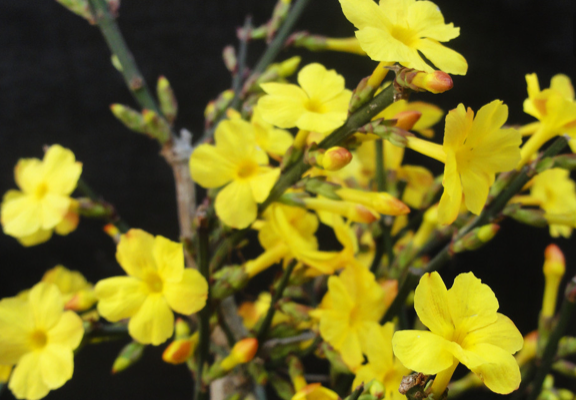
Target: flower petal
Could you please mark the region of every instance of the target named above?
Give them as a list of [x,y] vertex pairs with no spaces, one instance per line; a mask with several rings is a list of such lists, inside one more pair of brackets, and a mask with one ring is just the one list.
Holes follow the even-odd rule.
[[33,194],[36,188],[41,181],[43,176],[42,165],[41,159],[33,158],[27,159],[20,159],[17,164],[14,170],[15,180],[19,188],[24,192],[28,194]]
[[409,369],[427,374],[436,374],[450,367],[453,363],[454,358],[450,348],[455,344],[431,332],[410,330],[396,332],[393,337],[392,342],[393,350],[396,357]]
[[73,350],[78,347],[82,339],[84,332],[83,323],[79,316],[74,311],[65,311],[56,325],[47,332],[48,344],[54,344],[61,345]]
[[233,179],[233,174],[236,166],[220,152],[215,146],[208,144],[201,144],[195,148],[190,158],[189,165],[192,179],[201,186],[205,188],[216,188],[224,185]]
[[70,195],[76,187],[82,171],[82,163],[76,161],[73,152],[58,145],[52,145],[45,153],[43,161],[43,166],[44,180],[48,187],[48,192],[66,196]]
[[156,264],[153,255],[152,250],[155,244],[154,236],[140,229],[130,229],[128,232],[122,235],[118,244],[116,254],[117,261],[127,274],[134,277],[143,278],[146,272],[152,270],[156,270]]
[[466,75],[468,65],[464,57],[457,52],[444,46],[434,39],[420,39],[415,47],[421,52],[439,69],[447,73],[457,75]]
[[[448,292],[442,279],[437,272],[423,274],[415,291],[414,300],[414,306],[417,314],[423,324],[429,328],[431,332],[446,338],[451,336],[454,328],[452,323],[449,306]],[[446,369],[451,364],[441,369]]]
[[471,369],[484,383],[491,391],[501,394],[506,394],[510,393],[518,388],[521,380],[519,367],[514,357],[508,352],[499,347],[490,344],[480,343],[466,350],[476,353],[480,357],[484,358],[486,362]]
[[17,298],[5,298],[0,301],[0,364],[5,365],[9,365],[18,363],[20,358],[29,351],[28,335],[34,328],[32,316],[30,309],[29,304]]
[[261,173],[255,176],[249,180],[249,182],[253,197],[256,202],[259,203],[263,202],[268,196],[272,188],[278,179],[280,172],[280,168],[272,168],[260,167]]
[[174,316],[172,311],[168,305],[166,299],[160,294],[153,294],[148,296],[138,311],[130,320],[128,327],[129,333],[134,339],[143,344],[149,344],[158,345],[166,341],[172,335],[174,327]]
[[438,41],[445,42],[458,37],[460,33],[460,28],[455,28],[452,23],[445,24],[444,18],[440,10],[437,5],[430,1],[416,1],[408,8],[407,21],[410,28],[418,32],[418,37],[431,38]]
[[494,175],[485,173],[484,171],[469,167],[463,170],[460,175],[462,188],[464,193],[464,199],[467,209],[474,214],[479,215],[484,207],[487,199],[490,187],[494,180]]
[[361,344],[358,336],[356,332],[351,332],[349,328],[348,329],[349,332],[344,341],[339,349],[337,349],[340,353],[345,364],[353,371],[361,365],[364,359],[361,348]]
[[73,371],[73,352],[71,348],[63,345],[48,345],[41,351],[41,355],[39,361],[43,382],[51,389],[56,389],[60,387],[72,377]]
[[497,312],[499,304],[493,291],[487,285],[482,283],[480,279],[476,278],[472,272],[459,274],[455,279],[452,287],[448,292],[448,298],[450,314],[456,330],[464,332],[471,332],[477,329],[482,328],[493,323],[497,320]]
[[459,213],[462,200],[462,188],[459,173],[458,175],[456,158],[454,152],[450,150],[446,154],[447,159],[444,172],[444,177],[443,181],[444,191],[440,200],[438,210],[438,222],[442,225],[449,225],[456,219]]
[[40,363],[41,356],[41,352],[31,352],[23,356],[14,369],[10,378],[9,387],[16,398],[31,400],[37,400],[46,396],[50,390],[46,383],[44,381],[42,375]]
[[301,88],[296,85],[291,84],[269,83],[261,84],[261,88],[268,94],[260,98],[258,102],[258,108],[260,109],[262,118],[267,122],[281,128],[291,128],[296,126],[296,122],[305,111],[305,105],[308,100],[306,93]]
[[381,28],[391,27],[391,23],[386,16],[382,9],[381,10],[373,0],[339,0],[344,14],[347,19],[354,24],[357,29],[363,29],[369,27],[383,27]]
[[497,312],[497,320],[493,323],[470,332],[464,339],[462,346],[466,349],[481,343],[485,343],[497,346],[512,354],[515,353],[521,349],[523,345],[523,337],[513,322],[507,317]]
[[310,100],[323,104],[337,96],[345,89],[345,79],[334,70],[327,70],[322,64],[316,63],[306,65],[299,71],[297,79],[300,86],[306,93]]
[[326,133],[338,128],[343,125],[346,117],[342,117],[342,113],[321,113],[308,111],[304,111],[300,116],[296,122],[296,125],[299,129],[309,131],[322,133]]
[[22,193],[20,196],[16,196],[17,191],[9,191],[4,197],[1,210],[1,220],[3,227],[4,233],[16,237],[25,237],[33,234],[41,228],[41,222],[42,208],[40,203],[34,199],[33,195],[26,195]]
[[52,193],[48,193],[41,199],[42,214],[41,212],[42,229],[46,230],[55,228],[64,218],[70,209],[71,199],[68,197]]
[[152,251],[158,272],[164,282],[177,282],[181,281],[184,268],[184,252],[182,243],[174,242],[162,236],[159,235],[154,238],[154,246]]
[[558,74],[551,78],[551,83],[550,88],[560,93],[564,98],[568,100],[573,101],[575,96],[573,86],[569,77],[563,74]]
[[[414,55],[415,51],[393,37],[388,30],[376,27],[368,27],[355,32],[357,38],[362,48],[368,55],[372,59],[376,61],[393,62],[414,62]],[[428,70],[433,70],[428,65]]]
[[443,144],[445,151],[450,148],[454,151],[461,146],[462,146],[468,136],[468,134],[472,127],[474,117],[474,113],[469,107],[466,111],[466,107],[461,103],[454,109],[449,111],[445,120],[445,132]]
[[252,191],[249,182],[233,181],[218,193],[215,202],[215,209],[218,216],[225,224],[237,229],[242,229],[247,227],[256,219],[257,213],[257,204],[253,197]]
[[256,146],[256,142],[254,129],[251,123],[241,119],[223,120],[217,127],[214,134],[216,147],[222,156],[228,159],[235,164],[255,152]]
[[185,315],[189,315],[198,311],[204,307],[207,298],[208,286],[206,280],[197,270],[186,268],[183,273],[181,282],[165,282],[164,287],[163,294],[167,301],[169,306],[175,311]]
[[38,329],[49,330],[57,324],[62,314],[64,305],[62,296],[56,285],[49,283],[41,282],[37,284],[30,290],[28,299],[33,317],[35,328]]
[[109,278],[99,281],[95,287],[95,295],[99,300],[97,305],[98,311],[103,317],[112,322],[116,322],[122,319],[132,317],[140,309],[146,298],[146,291],[143,282],[136,278],[127,276]]

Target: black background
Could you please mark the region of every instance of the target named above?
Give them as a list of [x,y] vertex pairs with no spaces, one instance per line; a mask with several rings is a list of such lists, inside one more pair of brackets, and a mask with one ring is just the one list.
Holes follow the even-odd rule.
[[[42,157],[42,145],[56,143],[72,149],[84,166],[83,178],[117,208],[129,225],[177,240],[178,232],[172,172],[159,155],[157,143],[126,130],[109,112],[111,102],[135,105],[119,74],[110,64],[110,55],[98,30],[51,0],[0,0],[0,193],[15,187],[12,170],[19,157]],[[498,97],[510,106],[510,123],[526,123],[534,120],[522,112],[522,102],[526,96],[524,74],[537,71],[542,87],[548,87],[550,78],[559,71],[576,79],[573,26],[575,7],[573,0],[536,1],[532,0],[437,1],[447,21],[461,27],[461,35],[448,45],[465,56],[470,66],[466,77],[454,77],[454,89],[442,95],[417,95],[412,97],[435,102],[447,111],[461,102],[475,110]],[[230,77],[220,59],[223,46],[236,43],[235,30],[250,13],[256,25],[266,21],[275,3],[271,0],[123,0],[119,24],[147,81],[154,88],[157,77],[163,73],[173,85],[181,108],[176,124],[200,135],[203,124],[203,110],[207,102],[230,85]],[[566,252],[569,276],[576,272],[575,238],[552,240],[546,231],[505,222],[496,240],[477,252],[459,255],[442,273],[448,287],[457,273],[471,270],[493,289],[500,301],[500,311],[510,317],[524,335],[535,328],[543,289],[541,269],[545,245],[554,241]],[[161,349],[149,349],[139,365],[115,377],[108,372],[122,342],[89,347],[76,356],[74,378],[62,388],[49,394],[48,399],[190,399],[192,386],[186,366],[174,367],[160,362]],[[78,230],[67,237],[54,236],[47,244],[25,249],[9,236],[0,236],[0,295],[9,296],[38,282],[44,271],[59,263],[82,272],[91,281],[122,273],[114,258],[115,248],[97,221],[82,220]],[[312,0],[297,28],[336,37],[352,36],[353,28],[342,14],[337,0]],[[369,75],[375,63],[366,58],[348,54],[308,53],[302,50],[283,53],[282,58],[295,54],[303,54],[305,62],[317,60],[345,75],[348,88],[353,89],[360,78]],[[253,65],[264,46],[257,42],[249,47],[249,61]],[[13,398],[7,390],[0,397]],[[437,173],[442,166],[431,164]]]

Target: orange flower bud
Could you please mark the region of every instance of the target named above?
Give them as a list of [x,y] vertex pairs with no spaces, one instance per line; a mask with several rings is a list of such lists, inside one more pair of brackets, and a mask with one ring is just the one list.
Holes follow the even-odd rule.
[[416,123],[422,115],[422,113],[418,111],[414,110],[407,110],[400,112],[393,117],[397,120],[396,127],[406,130],[411,130]]
[[524,343],[523,347],[515,356],[519,366],[521,366],[525,364],[531,360],[536,356],[537,349],[538,333],[537,331],[532,331],[524,337]]
[[167,347],[163,353],[162,358],[166,363],[175,364],[175,365],[184,363],[191,357],[194,352],[198,342],[198,333],[196,333],[187,339],[179,339],[174,341]]
[[336,171],[341,169],[350,163],[352,159],[352,154],[345,148],[336,146],[328,149],[323,155],[321,163],[324,169],[330,171]]
[[118,243],[120,239],[120,235],[121,235],[119,230],[114,224],[110,223],[106,224],[103,228],[104,232],[110,236],[116,243]]
[[423,89],[435,94],[444,92],[451,89],[453,86],[453,82],[451,77],[447,73],[440,71],[435,71],[431,73],[422,72],[418,72],[413,78],[410,83],[415,86],[419,88]]
[[549,318],[553,316],[555,312],[556,304],[560,282],[565,272],[565,261],[564,256],[559,247],[554,244],[550,244],[545,251],[545,260],[543,268],[543,272],[545,277],[545,286],[541,316],[545,318]]
[[258,343],[257,339],[253,338],[245,338],[236,343],[232,349],[229,355],[222,361],[220,366],[223,370],[228,371],[240,364],[246,363],[252,360],[256,353],[258,349]]
[[408,214],[410,211],[409,207],[393,196],[384,192],[370,192],[346,188],[343,188],[336,190],[336,194],[346,201],[362,204],[384,215],[399,215]]

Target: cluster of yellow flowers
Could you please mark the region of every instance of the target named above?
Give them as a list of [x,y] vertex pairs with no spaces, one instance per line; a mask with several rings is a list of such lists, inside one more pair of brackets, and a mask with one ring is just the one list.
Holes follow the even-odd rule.
[[[460,104],[446,114],[442,145],[434,142],[434,126],[445,114],[434,104],[406,99],[410,93],[425,90],[438,94],[453,85],[448,74],[466,75],[467,63],[463,56],[441,44],[459,36],[460,29],[446,23],[438,7],[430,1],[402,0],[339,0],[344,14],[357,29],[356,35],[338,48],[366,54],[379,65],[354,91],[346,89],[344,77],[316,62],[300,68],[294,85],[286,80],[297,68],[299,59],[272,66],[241,93],[224,92],[205,112],[215,122],[213,137],[193,148],[189,160],[190,179],[209,191],[194,224],[200,230],[180,243],[136,229],[105,228],[117,242],[116,259],[126,275],[110,277],[91,285],[82,275],[58,265],[30,290],[0,301],[0,374],[17,398],[40,399],[73,377],[73,352],[105,326],[99,319],[105,319],[134,339],[115,360],[113,372],[119,372],[137,361],[144,345],[160,345],[170,340],[162,359],[171,364],[187,363],[195,372],[197,392],[228,373],[247,373],[235,367],[259,358],[249,373],[258,384],[270,381],[282,398],[297,400],[337,400],[339,395],[318,383],[307,384],[297,355],[303,352],[328,359],[333,373],[354,374],[353,389],[364,383],[371,400],[406,398],[398,389],[410,371],[436,376],[420,393],[441,400],[460,362],[472,371],[471,382],[482,382],[491,391],[506,395],[520,387],[520,367],[536,357],[537,352],[514,354],[522,349],[524,338],[511,320],[498,312],[499,304],[494,292],[471,272],[458,275],[449,291],[437,271],[439,264],[428,264],[426,244],[447,239],[446,257],[482,246],[497,233],[496,214],[484,215],[514,177],[526,176],[526,180],[495,212],[532,225],[549,226],[551,235],[569,237],[576,226],[576,186],[568,171],[576,166],[571,155],[543,162],[538,152],[554,136],[567,136],[576,152],[576,103],[570,78],[561,74],[554,76],[548,89],[540,90],[536,74],[527,75],[528,94],[523,111],[539,120],[517,129],[507,125],[508,106],[496,99],[475,111]],[[82,167],[70,150],[55,144],[47,148],[43,159],[21,159],[15,167],[15,181],[20,190],[8,190],[1,204],[1,221],[4,232],[28,247],[47,241],[54,231],[62,236],[76,229],[80,215],[116,221],[103,201],[70,197],[79,184]],[[166,78],[162,79],[164,117],[147,109],[141,114],[118,105],[112,110],[128,127],[156,138],[165,146],[172,146],[170,126],[176,114]],[[284,270],[271,291],[231,309],[241,319],[231,333],[222,308],[255,276],[279,263]],[[547,250],[544,317],[552,319],[564,261],[559,249]],[[233,263],[232,251],[249,230],[256,231],[263,250],[258,256]],[[436,177],[424,166],[404,164],[406,147],[444,164],[444,174]],[[416,309],[416,329],[410,330],[397,309],[407,303]],[[265,369],[279,362],[289,365],[289,384]],[[317,238],[321,229],[335,237],[339,250],[325,250]],[[218,337],[225,330],[228,344],[214,339],[214,360],[210,360],[209,334]],[[291,1],[280,0],[276,13],[285,12]],[[383,82],[390,69],[397,73],[394,82]],[[237,95],[244,107],[228,107]],[[420,277],[418,287],[409,287],[410,277]],[[265,339],[278,340],[279,346],[266,345]],[[531,136],[523,145],[521,136]]]

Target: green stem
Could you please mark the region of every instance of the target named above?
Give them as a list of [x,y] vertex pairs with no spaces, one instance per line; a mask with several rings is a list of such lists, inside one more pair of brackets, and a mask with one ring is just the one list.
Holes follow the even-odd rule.
[[[388,265],[391,265],[393,254],[391,235],[391,227],[385,221],[385,217],[381,216],[378,222],[382,234],[376,238],[376,245],[375,254],[370,269],[372,273],[376,274],[380,262],[383,255],[387,253],[388,259]],[[386,191],[386,173],[384,167],[384,162],[383,139],[375,140],[375,149],[376,181],[378,193]]]
[[237,69],[234,75],[232,83],[232,88],[234,92],[234,97],[230,103],[230,107],[238,110],[240,106],[241,102],[241,97],[240,97],[243,84],[243,77],[245,72],[246,66],[247,50],[249,38],[249,34],[252,28],[252,18],[249,16],[247,16],[243,27],[244,37],[241,38],[238,57]]
[[[406,299],[411,291],[417,286],[420,278],[423,274],[435,271],[448,262],[453,256],[449,243],[427,264],[425,268],[416,270],[409,268],[406,269],[405,277],[401,284],[396,297],[382,319],[382,323],[391,321],[405,303]],[[509,186],[500,193],[489,206],[484,209],[482,213],[459,231],[454,241],[456,241],[461,238],[470,231],[487,223],[501,212],[513,196],[522,190],[526,183],[530,180],[533,175],[534,171],[530,166],[524,166],[520,173],[516,176]],[[552,157],[556,155],[566,147],[568,141],[563,137],[558,137],[544,153],[542,158]]]
[[288,265],[284,271],[280,281],[275,291],[273,296],[269,307],[264,319],[261,324],[255,336],[259,343],[263,343],[264,339],[265,339],[272,322],[276,310],[276,306],[279,300],[282,298],[284,290],[288,283],[291,275],[297,263],[297,259],[293,259]]
[[229,254],[235,247],[245,236],[249,231],[249,229],[244,229],[236,231],[229,236],[224,239],[218,246],[215,251],[210,262],[209,269],[212,274],[217,270],[223,265],[227,258]]
[[[351,115],[349,117],[343,126],[336,130],[324,139],[317,147],[325,149],[341,144],[361,127],[366,124],[381,111],[393,103],[395,90],[392,84],[375,97],[367,104]],[[311,166],[303,162],[303,155],[301,155],[281,176],[271,191],[267,199],[260,205],[259,210],[261,212],[273,202],[277,200],[288,188],[297,182]]]
[[[81,178],[80,178],[77,185],[77,189],[93,201],[98,202],[103,198],[98,194]],[[126,233],[130,230],[130,226],[124,221],[120,217],[117,213],[115,207],[109,203],[108,204],[112,207],[114,211],[112,216],[107,220],[116,226],[121,233]]]
[[[199,313],[199,336],[196,374],[195,391],[194,396],[195,400],[206,400],[208,397],[208,391],[203,385],[203,375],[204,365],[208,358],[210,335],[209,318],[210,320],[210,291],[209,289],[205,307]],[[199,273],[209,282],[209,234],[208,221],[206,218],[202,218],[199,225],[198,232],[198,239],[197,262]]]
[[122,67],[121,72],[128,87],[135,99],[142,108],[152,110],[161,115],[162,114],[158,105],[147,86],[145,81],[134,60],[133,56],[128,48],[124,39],[115,20],[110,13],[108,7],[106,0],[88,0],[97,24],[109,47],[112,52],[118,59]]
[[356,388],[355,389],[345,400],[358,400],[358,399],[364,390],[364,384],[362,383]]
[[284,46],[285,42],[297,21],[308,4],[311,0],[298,0],[293,6],[289,12],[284,22],[274,38],[256,65],[253,70],[253,74],[261,74],[266,68],[277,56]]
[[544,381],[554,361],[559,342],[566,331],[570,320],[575,310],[576,302],[576,276],[568,283],[565,295],[561,308],[558,321],[550,335],[543,354],[540,364],[533,381],[531,390],[528,395],[527,400],[536,400],[540,393]]

